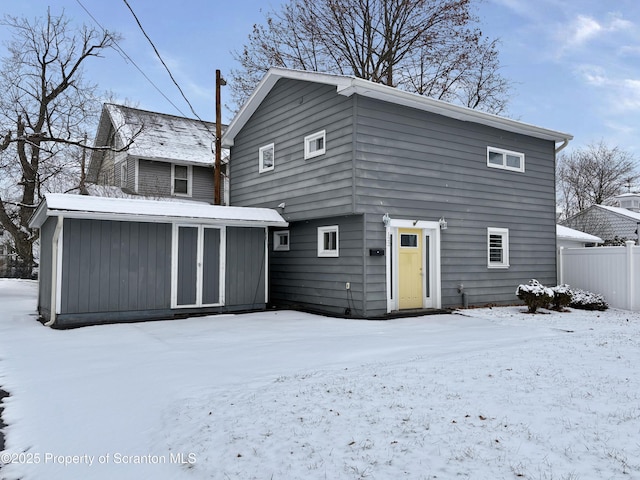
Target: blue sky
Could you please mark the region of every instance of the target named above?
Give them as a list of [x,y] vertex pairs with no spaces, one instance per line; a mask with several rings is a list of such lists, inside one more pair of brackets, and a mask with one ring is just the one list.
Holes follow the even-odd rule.
[[[602,140],[633,153],[640,161],[640,3],[636,0],[619,0],[608,2],[597,0],[482,0],[477,8],[483,32],[492,38],[499,37],[503,75],[514,83],[507,116],[529,123],[570,133],[575,137],[568,150]],[[265,9],[279,8],[281,1],[236,0],[232,1],[190,0],[128,0],[200,117],[209,120],[215,119],[214,94],[215,70],[220,69],[224,75],[236,66],[230,51],[241,49],[254,24],[263,22]],[[168,76],[122,0],[79,0],[103,27],[122,33],[121,47],[181,111],[176,110],[143,76],[135,67],[114,51],[88,64],[87,75],[103,89],[112,91],[116,98],[148,110],[191,116],[189,108]],[[3,2],[0,13],[31,18],[44,15],[49,4],[54,15],[63,11],[76,23],[94,24],[77,0],[11,0]],[[0,40],[7,40],[6,27],[0,27]],[[223,121],[230,121],[231,115],[227,109],[223,114]],[[230,100],[223,87],[223,102]]]

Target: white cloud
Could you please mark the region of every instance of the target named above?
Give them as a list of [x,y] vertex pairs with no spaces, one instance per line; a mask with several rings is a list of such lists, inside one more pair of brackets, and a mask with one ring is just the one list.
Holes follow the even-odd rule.
[[600,21],[592,16],[581,14],[576,15],[568,24],[560,26],[557,32],[556,37],[559,43],[558,56],[561,56],[568,51],[579,49],[587,44],[605,36],[618,32],[634,29],[634,25],[631,21],[624,19],[619,13],[608,13],[606,20]]
[[603,67],[591,65],[579,65],[576,70],[578,74],[587,85],[599,89],[599,98],[603,99],[607,104],[607,110],[616,113],[640,111],[640,79],[617,77],[609,72]]

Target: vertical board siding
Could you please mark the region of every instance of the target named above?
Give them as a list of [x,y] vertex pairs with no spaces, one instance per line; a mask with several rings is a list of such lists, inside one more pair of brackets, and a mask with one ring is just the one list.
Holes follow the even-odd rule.
[[[335,87],[297,81],[280,79],[235,139],[235,145],[231,148],[230,175],[230,204],[236,206],[255,206],[275,208],[283,202],[287,203],[285,211],[288,220],[330,216],[352,212],[352,108],[349,100],[335,94]],[[304,160],[304,137],[322,130],[326,130],[326,154],[308,160]],[[258,148],[274,142],[275,158],[273,171],[258,172]]]
[[[392,218],[435,221],[444,216],[449,227],[441,234],[442,306],[456,306],[462,304],[458,286],[463,283],[471,304],[509,303],[517,300],[514,293],[518,284],[533,278],[552,284],[555,279],[555,155],[553,142],[533,138],[358,96],[357,105],[355,176],[357,209],[367,213],[367,248],[377,248],[385,240],[381,217],[387,212]],[[509,269],[488,269],[486,227],[509,228],[510,265]],[[525,173],[490,168],[486,165],[487,145],[525,153]],[[368,261],[366,273],[369,291],[368,301],[374,311],[385,305],[384,266]]]
[[220,229],[216,228],[204,228],[203,251],[203,283],[202,304],[215,304],[220,302]]
[[[344,315],[346,309],[350,309],[353,315],[364,315],[363,292],[363,253],[362,249],[363,221],[362,216],[344,216],[291,223],[288,228],[290,234],[290,251],[274,251],[270,243],[271,259],[270,273],[271,301],[276,304],[298,306],[313,310],[321,310]],[[339,257],[317,257],[318,236],[317,227],[339,225]],[[346,290],[346,282],[350,282],[352,289]]]
[[93,220],[65,219],[63,236],[62,291],[62,313],[109,312],[170,308],[170,272],[171,228],[169,224],[142,223]]
[[180,226],[178,230],[177,289],[177,305],[192,305],[196,304],[197,298],[197,261],[198,257],[197,253],[198,245],[198,227],[186,227]]
[[226,227],[226,277],[225,281],[226,299],[226,305],[247,305],[266,304],[265,293],[265,231],[261,228],[235,227]]
[[52,283],[57,280],[51,277],[53,272],[52,263],[52,244],[53,236],[57,222],[57,217],[49,217],[43,224],[40,230],[40,246],[39,277],[38,306],[40,314],[47,320],[49,320],[52,307],[51,302],[51,289]]

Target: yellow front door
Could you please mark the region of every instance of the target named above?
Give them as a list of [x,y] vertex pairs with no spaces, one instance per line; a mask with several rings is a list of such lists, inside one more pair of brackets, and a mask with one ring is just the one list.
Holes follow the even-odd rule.
[[423,266],[421,231],[420,229],[409,229],[399,228],[398,233],[398,289],[399,309],[410,309],[423,308],[423,285],[422,264]]

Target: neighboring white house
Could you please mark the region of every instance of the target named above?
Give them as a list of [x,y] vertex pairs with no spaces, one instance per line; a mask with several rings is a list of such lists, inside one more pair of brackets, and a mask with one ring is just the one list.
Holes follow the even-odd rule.
[[557,245],[558,248],[562,247],[567,248],[585,247],[603,243],[603,241],[600,237],[577,230],[561,225],[556,225]]

